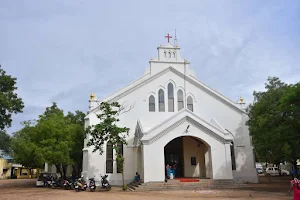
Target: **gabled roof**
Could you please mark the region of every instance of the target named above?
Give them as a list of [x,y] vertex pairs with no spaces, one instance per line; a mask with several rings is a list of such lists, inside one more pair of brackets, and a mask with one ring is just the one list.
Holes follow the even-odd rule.
[[145,133],[141,140],[143,144],[150,144],[154,142],[181,124],[187,121],[203,131],[204,132],[210,135],[210,136],[223,143],[226,141],[230,141],[233,140],[232,136],[226,132],[225,132],[217,127],[201,118],[189,110],[187,109],[182,109],[181,111],[175,114],[175,115],[159,124],[151,129]]
[[140,145],[141,141],[141,139],[144,135],[144,133],[140,120],[138,120],[137,123],[135,131],[134,138],[133,146],[137,146]]
[[[136,81],[126,87],[115,93],[102,100],[103,101],[113,102],[116,101],[140,88],[152,81],[169,72],[172,72],[177,75],[181,77],[186,79],[186,81],[194,85],[200,89],[201,89],[213,97],[226,105],[230,108],[234,110],[239,113],[245,113],[245,111],[240,108],[233,102],[218,92],[209,87],[194,77],[193,76],[185,75],[179,71],[172,67],[170,67],[158,73],[151,76],[148,74],[145,75]],[[90,111],[94,112],[98,109],[96,108],[95,108]]]

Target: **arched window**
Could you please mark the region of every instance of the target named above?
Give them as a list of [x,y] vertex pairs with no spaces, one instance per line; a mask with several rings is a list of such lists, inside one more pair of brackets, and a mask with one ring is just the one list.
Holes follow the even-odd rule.
[[168,52],[164,51],[164,55],[166,58],[167,53]]
[[[118,153],[119,155],[123,156],[123,144],[119,143],[118,145],[117,143]],[[122,173],[122,172],[119,166],[121,166],[117,163],[117,173]],[[120,161],[116,161],[118,162]]]
[[231,142],[230,144],[231,156],[232,166],[232,170],[236,170],[236,164],[235,155],[234,146],[234,142]]
[[178,111],[179,111],[184,108],[184,104],[183,91],[182,90],[178,90],[177,95],[178,107]]
[[188,96],[187,101],[187,108],[191,111],[193,111],[193,100],[191,96]]
[[169,58],[171,58],[171,52],[169,50],[168,54],[169,52]]
[[152,94],[149,98],[149,111],[151,112],[155,112],[155,98]]
[[175,51],[174,50],[173,55],[175,59],[176,55]]
[[174,112],[174,88],[172,83],[169,83],[168,86],[168,111],[170,112]]
[[164,92],[161,88],[158,93],[159,107],[159,112],[164,112],[165,110],[164,96]]
[[113,146],[109,141],[106,146],[106,173],[113,173]]

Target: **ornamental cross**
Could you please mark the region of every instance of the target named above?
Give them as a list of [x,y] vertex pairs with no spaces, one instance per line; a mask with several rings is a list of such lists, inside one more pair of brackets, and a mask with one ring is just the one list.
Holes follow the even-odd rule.
[[166,37],[165,35],[165,38],[168,38],[168,42],[169,44],[169,39],[173,37],[169,35],[169,32]]

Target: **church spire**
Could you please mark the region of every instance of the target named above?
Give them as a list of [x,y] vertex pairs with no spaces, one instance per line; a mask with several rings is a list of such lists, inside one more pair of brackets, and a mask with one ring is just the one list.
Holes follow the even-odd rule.
[[178,47],[178,43],[176,35],[176,28],[175,30],[174,43],[175,48],[177,45]]

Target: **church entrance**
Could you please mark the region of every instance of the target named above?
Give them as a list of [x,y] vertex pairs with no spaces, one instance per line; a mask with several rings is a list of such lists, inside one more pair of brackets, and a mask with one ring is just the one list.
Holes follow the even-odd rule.
[[173,167],[176,163],[176,177],[182,177],[184,176],[183,169],[184,162],[183,157],[183,138],[181,137],[177,138],[176,138],[167,144],[164,149],[165,161],[165,166],[169,165],[169,166]]
[[[165,168],[165,172],[166,178],[169,174],[167,170],[167,166],[171,166],[171,172],[174,171],[175,173],[175,178],[203,178],[210,177],[210,169],[209,171],[211,165],[210,160],[210,147],[198,138],[190,136],[183,136],[174,139],[167,144],[164,148]],[[175,171],[174,169],[175,164]]]

